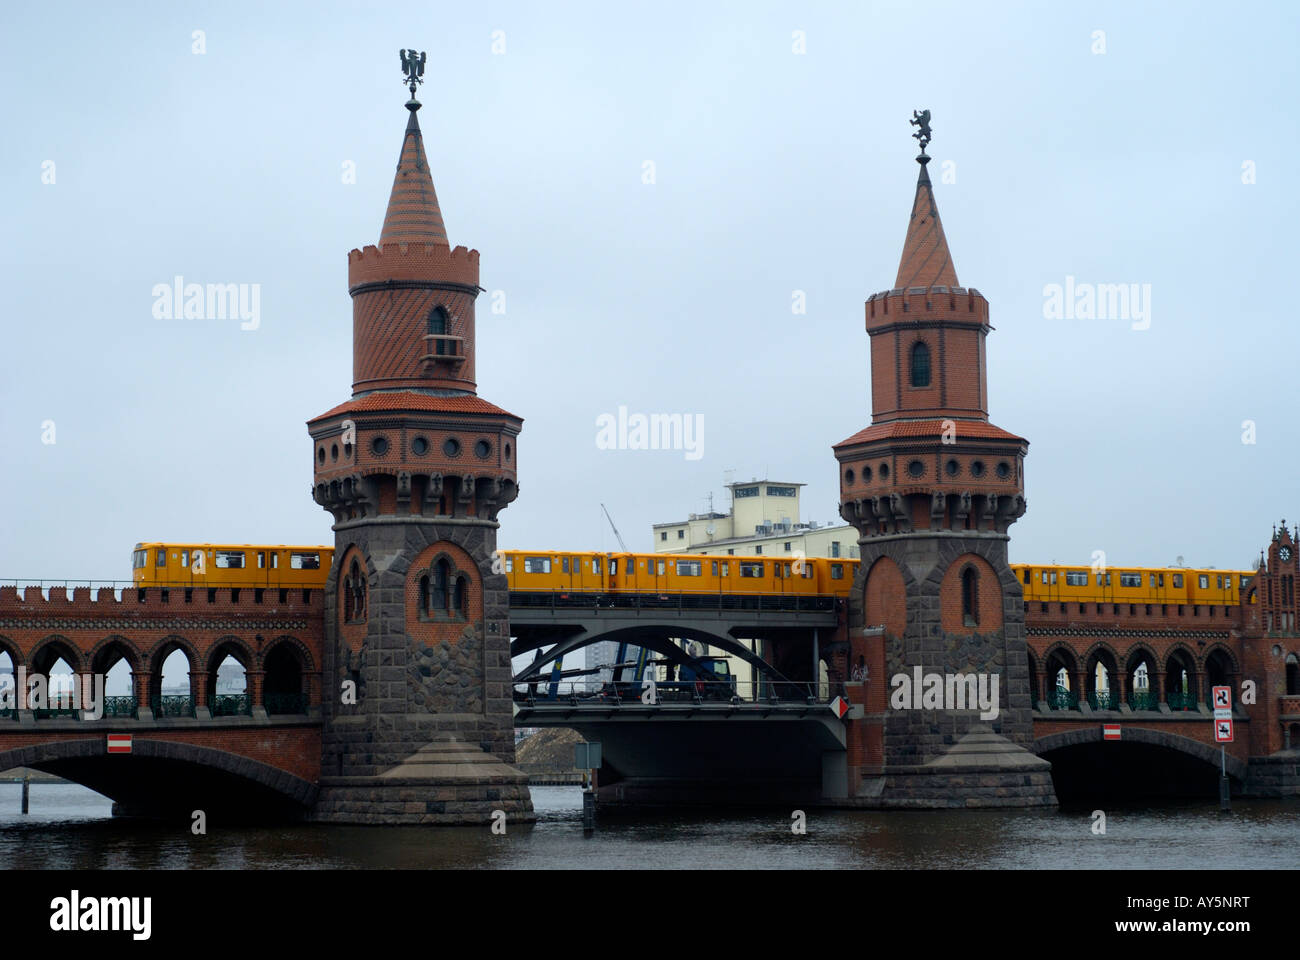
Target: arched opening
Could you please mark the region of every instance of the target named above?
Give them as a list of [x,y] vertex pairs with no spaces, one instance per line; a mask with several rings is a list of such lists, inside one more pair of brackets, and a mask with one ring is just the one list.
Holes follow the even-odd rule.
[[419,580],[419,587],[418,610],[423,615],[428,616],[430,608],[430,579],[428,575],[422,575]]
[[13,718],[17,715],[19,693],[16,686],[16,672],[13,660],[8,651],[0,647],[0,719]]
[[434,569],[430,607],[428,612],[432,615],[444,614],[448,612],[450,569],[450,563],[444,558],[440,558],[435,564]]
[[354,556],[343,579],[341,590],[343,606],[344,622],[351,623],[364,622],[366,618],[367,591],[364,573],[358,559]]
[[185,650],[174,644],[171,649],[162,657],[159,669],[151,679],[151,704],[155,717],[194,717],[194,703],[191,685],[191,664]]
[[1077,708],[1079,700],[1074,680],[1076,674],[1077,664],[1072,654],[1066,648],[1057,648],[1049,654],[1045,667],[1045,680],[1052,687],[1047,696],[1047,701],[1054,710],[1072,710]]
[[1086,671],[1088,702],[1094,710],[1117,710],[1119,706],[1119,686],[1118,671],[1114,656],[1107,649],[1097,649],[1089,658]]
[[28,679],[31,699],[29,703],[37,719],[57,717],[74,717],[78,716],[77,705],[80,691],[77,687],[78,680],[73,664],[81,661],[74,649],[60,639],[42,646],[33,658]]
[[931,383],[931,376],[930,353],[928,346],[923,342],[919,341],[912,347],[910,359],[910,381],[912,387],[929,387]]
[[1214,686],[1226,686],[1230,689],[1231,702],[1235,705],[1237,701],[1236,685],[1234,681],[1235,673],[1231,658],[1223,649],[1214,649],[1207,657],[1205,663],[1207,694],[1211,693]]
[[436,355],[447,355],[449,351],[449,342],[443,338],[448,334],[448,314],[442,306],[436,306],[430,313],[428,319],[428,333],[431,337],[438,338],[434,342]]
[[970,627],[978,626],[978,574],[974,566],[966,566],[961,575],[961,590],[963,625]]
[[1150,652],[1143,649],[1139,649],[1130,654],[1127,666],[1128,690],[1128,703],[1133,710],[1158,710],[1159,694],[1154,682],[1157,675],[1157,665]]
[[138,706],[135,694],[131,652],[124,642],[115,640],[107,644],[96,653],[92,661],[91,670],[94,675],[101,675],[105,677],[103,693],[104,699],[102,706],[103,716],[135,718]]
[[303,687],[304,667],[299,652],[290,642],[281,642],[271,649],[264,659],[265,678],[264,683],[264,704],[268,714],[302,714],[307,712],[307,695]]
[[464,575],[457,575],[455,582],[453,605],[456,616],[462,619],[466,618],[468,590],[469,585],[468,580]]
[[1294,652],[1287,655],[1285,662],[1286,678],[1286,689],[1287,695],[1300,695],[1300,662]]
[[207,676],[208,702],[212,717],[226,716],[251,715],[251,691],[248,686],[247,670],[242,651],[232,645],[224,645],[214,652],[211,663],[215,664]]
[[1190,654],[1183,650],[1174,650],[1168,655],[1165,674],[1165,702],[1174,710],[1191,710],[1196,708],[1198,697],[1198,685],[1195,664]]

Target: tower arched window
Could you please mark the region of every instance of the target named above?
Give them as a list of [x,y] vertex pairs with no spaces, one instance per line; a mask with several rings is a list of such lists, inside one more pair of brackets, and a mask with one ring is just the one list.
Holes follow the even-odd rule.
[[[442,306],[436,306],[430,313],[428,319],[428,334],[433,337],[443,338],[448,334],[448,314]],[[449,341],[439,338],[435,343],[435,354],[444,355],[449,351]]]
[[435,563],[430,610],[430,614],[444,614],[448,612],[450,565],[446,559],[442,558]]
[[353,558],[344,584],[345,596],[345,622],[360,622],[366,619],[366,585],[362,570],[357,559]]
[[467,605],[468,583],[467,578],[463,576],[458,576],[455,581],[455,585],[453,602],[455,614],[461,618],[465,618]]
[[978,598],[977,594],[978,582],[978,574],[974,567],[968,565],[961,574],[961,589],[963,624],[967,626],[978,626]]
[[419,585],[419,594],[418,607],[421,612],[427,615],[430,610],[430,579],[428,575],[425,575],[420,578]]
[[918,341],[912,348],[910,359],[910,382],[912,387],[929,387],[931,383],[930,349],[926,343]]

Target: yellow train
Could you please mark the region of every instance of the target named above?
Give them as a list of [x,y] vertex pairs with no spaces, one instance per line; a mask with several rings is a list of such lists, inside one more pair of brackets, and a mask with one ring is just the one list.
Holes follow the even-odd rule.
[[[848,597],[860,561],[840,558],[786,558],[655,553],[607,553],[551,551],[502,551],[504,569],[511,592],[574,594],[680,594],[829,596]],[[1136,604],[1233,606],[1240,602],[1241,591],[1255,571],[1140,567],[1094,569],[1087,566],[1011,564],[1027,603]],[[334,550],[324,546],[182,544],[154,542],[137,544],[131,558],[135,586],[283,587],[324,588]]]
[[132,557],[132,580],[137,587],[160,586],[195,587],[282,587],[323,588],[332,562],[333,548],[320,546],[185,544],[151,542],[136,544]]

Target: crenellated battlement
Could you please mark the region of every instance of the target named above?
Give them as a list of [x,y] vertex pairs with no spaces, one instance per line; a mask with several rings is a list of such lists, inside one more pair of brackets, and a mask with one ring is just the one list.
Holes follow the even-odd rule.
[[976,288],[937,286],[927,287],[896,288],[871,295],[865,304],[866,320],[868,330],[894,323],[942,318],[946,322],[988,324],[989,308],[988,302]]
[[403,281],[458,284],[478,287],[480,252],[460,245],[453,249],[443,245],[423,244],[389,243],[382,246],[370,245],[351,250],[348,255],[348,273],[349,291],[366,284],[390,281]]
[[177,616],[198,616],[250,613],[303,616],[320,616],[324,609],[324,593],[323,589],[279,588],[178,586],[138,588],[130,585],[68,588],[64,586],[45,587],[30,585],[20,589],[15,586],[0,586],[0,614],[15,615],[81,614],[119,616],[128,611],[137,610],[155,614],[167,612]]

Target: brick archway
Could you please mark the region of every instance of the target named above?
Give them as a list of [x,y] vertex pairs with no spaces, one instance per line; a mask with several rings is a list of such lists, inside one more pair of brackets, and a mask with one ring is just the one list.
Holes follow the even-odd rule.
[[[1132,743],[1140,743],[1172,750],[1188,755],[1218,769],[1221,762],[1220,751],[1207,745],[1180,735],[1125,724],[1123,728],[1123,740]],[[1032,745],[1033,752],[1040,756],[1052,751],[1075,746],[1103,742],[1103,733],[1099,724],[1037,738]],[[1228,754],[1224,759],[1228,773],[1239,781],[1245,781],[1249,764]]]

